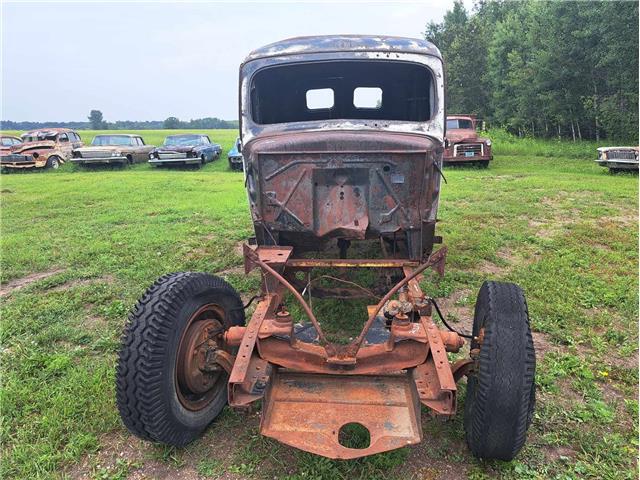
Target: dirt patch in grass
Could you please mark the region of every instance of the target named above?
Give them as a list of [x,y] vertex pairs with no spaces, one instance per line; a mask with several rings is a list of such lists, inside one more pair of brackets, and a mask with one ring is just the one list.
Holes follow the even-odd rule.
[[546,459],[552,462],[565,459],[574,459],[578,453],[572,448],[568,446],[564,446],[545,447],[543,450]]
[[615,216],[611,216],[601,221],[607,221],[623,225],[624,226],[630,226],[637,225],[638,221],[638,212],[633,208],[630,212]]
[[[172,449],[141,440],[125,431],[108,433],[99,438],[99,448],[94,452],[86,455],[76,464],[70,467],[66,473],[71,479],[125,478],[129,480],[156,479],[167,480],[174,479],[187,480],[207,478],[216,478],[220,480],[233,480],[245,477],[226,472],[236,459],[237,450],[246,435],[247,429],[258,430],[258,418],[256,414],[247,416],[225,412],[220,419],[215,421],[201,439],[183,449]],[[203,460],[218,464],[217,472],[211,477],[198,473],[199,465]]]
[[537,359],[540,359],[549,352],[557,353],[562,350],[560,346],[553,344],[550,340],[550,336],[544,333],[536,332],[532,332],[533,341]]
[[10,294],[35,282],[41,280],[45,279],[64,272],[64,269],[55,269],[47,271],[34,273],[21,278],[13,280],[1,286],[0,287],[0,298]]
[[91,285],[97,283],[103,283],[110,284],[114,283],[115,279],[111,275],[101,276],[103,277],[92,278],[76,279],[68,281],[60,285],[59,285],[47,290],[50,292],[57,292],[64,291],[79,287]]
[[471,332],[473,323],[473,308],[465,304],[473,294],[470,289],[463,289],[452,292],[448,297],[438,299],[438,304],[445,318],[449,322],[460,331],[466,333]]
[[502,277],[508,272],[508,268],[500,266],[488,261],[482,261],[474,270],[478,271],[491,279],[493,277]]
[[215,272],[215,275],[224,277],[228,275],[240,275],[244,274],[244,266],[235,266],[223,270],[221,271]]
[[135,479],[172,479],[193,480],[201,478],[194,466],[189,464],[178,466],[153,458],[155,447],[151,443],[140,440],[130,435],[121,433],[109,433],[100,438],[101,447],[95,452],[84,457],[80,462],[67,472],[68,478],[80,480],[91,480],[97,478],[126,478],[130,480]]

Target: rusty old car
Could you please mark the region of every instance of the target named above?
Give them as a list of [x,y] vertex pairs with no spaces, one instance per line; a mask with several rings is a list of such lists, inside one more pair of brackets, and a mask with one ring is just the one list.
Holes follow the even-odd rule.
[[220,145],[211,141],[208,135],[202,134],[178,134],[165,137],[163,145],[155,149],[150,152],[148,162],[157,167],[163,166],[184,165],[194,165],[201,166],[208,162],[211,162],[219,158],[222,150]]
[[109,164],[115,164],[123,166],[141,162],[146,162],[149,154],[155,147],[154,145],[147,145],[140,135],[130,134],[108,134],[96,135],[92,141],[91,145],[79,148],[73,150],[71,161],[73,163],[84,165]]
[[47,168],[56,169],[71,157],[73,149],[83,146],[81,138],[76,131],[65,128],[45,128],[24,133],[21,137],[23,143],[11,149],[9,153],[3,153],[0,157],[0,166],[2,170],[36,168]]
[[610,172],[629,171],[639,171],[639,152],[640,148],[637,146],[617,147],[599,147],[597,150],[598,156],[595,162],[602,167],[608,168]]
[[0,135],[0,155],[8,154],[11,150],[16,148],[22,144],[22,140],[17,137],[6,135]]
[[493,158],[492,151],[492,143],[490,139],[479,137],[477,131],[478,125],[477,118],[473,115],[448,115],[446,123],[446,133],[447,143],[444,154],[444,163],[449,164],[472,163],[481,167],[487,167]]
[[[242,411],[261,401],[261,433],[297,448],[330,458],[352,459],[419,443],[422,439],[421,404],[433,415],[449,419],[457,413],[458,380],[467,377],[464,426],[469,447],[477,457],[511,459],[521,450],[532,418],[535,398],[535,355],[524,294],[516,284],[484,281],[477,297],[472,333],[452,329],[437,302],[422,289],[444,273],[446,250],[436,232],[445,138],[445,95],[443,61],[439,50],[428,41],[396,37],[324,36],[288,39],[253,51],[241,64],[239,93],[241,134],[246,189],[255,236],[243,245],[245,272],[258,271],[262,288],[246,303],[225,279],[206,273],[182,272],[162,276],[147,290],[132,311],[124,333],[117,366],[116,397],[121,418],[130,431],[145,439],[182,446],[197,438],[227,405]],[[447,354],[460,351],[466,342],[470,349],[454,360]],[[356,327],[352,336],[335,326]],[[331,302],[332,308],[318,308],[318,302]]]

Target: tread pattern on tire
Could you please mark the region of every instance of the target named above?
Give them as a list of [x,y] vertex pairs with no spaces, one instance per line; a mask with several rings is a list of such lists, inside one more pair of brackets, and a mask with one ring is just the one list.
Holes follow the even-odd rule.
[[163,275],[147,290],[137,303],[131,313],[122,337],[121,347],[116,372],[116,399],[120,415],[125,425],[131,432],[144,439],[162,442],[177,446],[185,445],[197,437],[206,426],[198,429],[183,429],[169,418],[167,400],[161,393],[163,379],[161,373],[167,355],[166,346],[172,331],[179,308],[194,292],[209,288],[230,295],[236,307],[229,313],[228,325],[244,325],[244,313],[241,300],[236,291],[226,282],[218,277],[202,273],[186,272]]
[[[535,352],[529,324],[527,304],[522,290],[516,284],[497,282],[485,282],[479,292],[474,323],[474,337],[483,325],[485,329],[483,342],[479,357],[479,370],[475,377],[469,379],[467,391],[467,404],[465,410],[465,426],[467,442],[473,454],[479,457],[507,460],[514,458],[524,444],[528,428],[532,420],[535,401]],[[479,324],[484,319],[484,325]]]

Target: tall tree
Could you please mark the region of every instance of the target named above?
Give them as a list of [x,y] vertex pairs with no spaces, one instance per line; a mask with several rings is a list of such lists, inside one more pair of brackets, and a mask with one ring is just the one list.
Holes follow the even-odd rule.
[[180,121],[178,118],[174,117],[168,117],[164,122],[164,128],[167,129],[176,129],[180,128]]
[[98,130],[103,128],[104,126],[103,115],[101,111],[99,110],[91,110],[88,119],[90,121],[92,129]]
[[477,113],[494,123],[513,132],[530,135],[555,135],[577,139],[606,137],[633,141],[638,136],[638,3],[598,1],[584,2],[558,2],[525,0],[518,2],[481,0],[475,4],[473,12],[467,12],[462,3],[456,2],[441,23],[429,23],[424,35],[442,50],[447,72],[448,110],[453,113]]

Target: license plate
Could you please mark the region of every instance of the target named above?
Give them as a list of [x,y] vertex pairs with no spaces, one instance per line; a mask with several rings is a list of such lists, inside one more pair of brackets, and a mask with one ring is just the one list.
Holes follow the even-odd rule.
[[473,151],[467,152],[465,152],[465,157],[474,157],[474,155],[475,155]]

